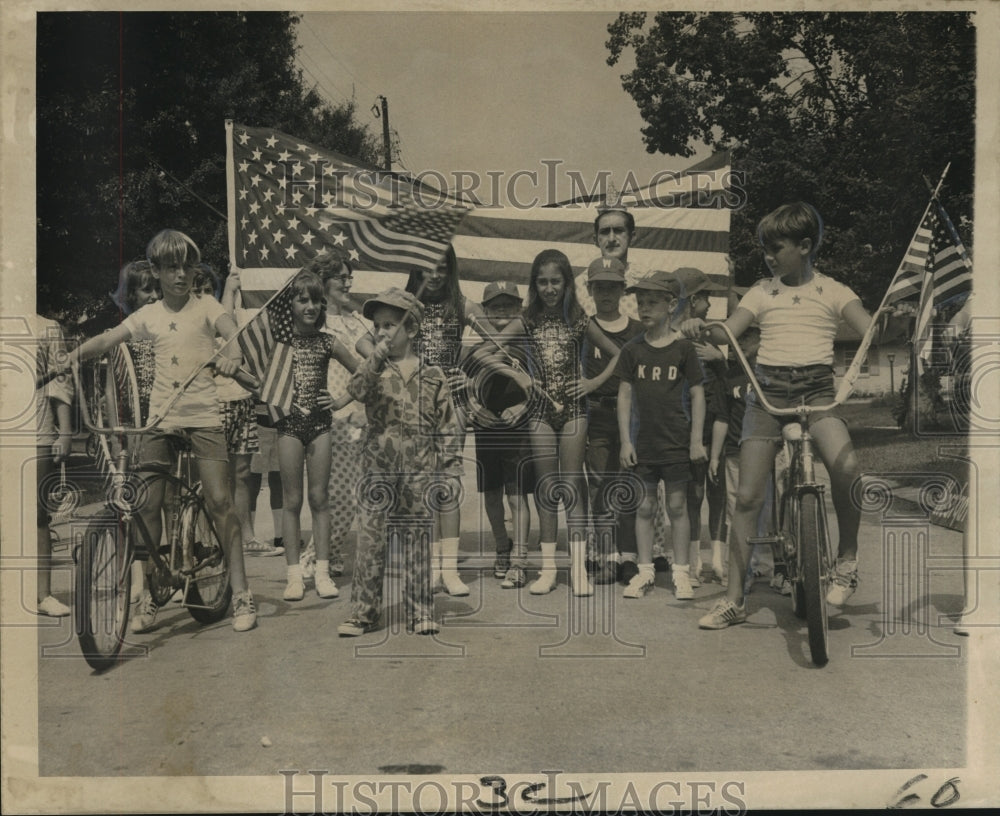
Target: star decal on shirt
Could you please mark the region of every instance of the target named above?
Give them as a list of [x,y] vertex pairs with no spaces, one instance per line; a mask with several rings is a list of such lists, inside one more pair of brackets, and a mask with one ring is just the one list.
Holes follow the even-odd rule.
[[770,290],[770,294],[772,297],[776,297],[780,294],[780,290],[776,289]]
[[178,381],[173,381],[172,386],[175,389],[180,387],[180,382]]
[[174,321],[169,324],[169,330],[172,331],[177,331],[177,325]]
[[174,365],[179,365],[179,360],[177,356],[173,356],[171,359],[171,364]]
[[818,294],[822,295],[823,291],[823,290],[822,286],[816,285],[815,290]]
[[797,296],[793,296],[793,304],[799,304],[801,300],[800,296],[795,295]]

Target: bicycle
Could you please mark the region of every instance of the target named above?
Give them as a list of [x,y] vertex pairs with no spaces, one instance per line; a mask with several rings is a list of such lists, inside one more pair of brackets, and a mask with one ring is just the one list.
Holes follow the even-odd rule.
[[[180,451],[173,473],[157,472],[151,476],[177,488],[176,503],[166,528],[166,543],[153,544],[138,511],[145,494],[145,483],[134,470],[138,452],[122,444],[116,455],[105,508],[89,522],[75,553],[77,563],[75,597],[76,632],[85,661],[98,672],[113,666],[124,643],[129,620],[132,564],[138,560],[151,560],[154,564],[149,576],[149,589],[158,607],[166,603],[178,588],[183,591],[181,602],[195,620],[204,625],[217,622],[226,616],[232,596],[228,559],[203,499],[200,483],[192,480],[190,452]],[[151,417],[145,427],[99,426],[93,422],[80,384],[83,380],[77,376],[82,421],[87,430],[102,437],[139,437],[157,427],[173,402],[167,403],[160,416]],[[176,390],[174,401],[186,385]]]
[[791,588],[792,609],[797,618],[806,620],[811,658],[814,665],[823,666],[829,661],[827,591],[835,578],[836,558],[829,532],[825,500],[825,486],[818,483],[815,476],[813,442],[807,423],[809,415],[834,408],[845,400],[851,390],[842,388],[832,403],[820,406],[805,404],[778,409],[767,401],[753,370],[728,326],[721,322],[711,322],[705,326],[720,326],[729,338],[735,355],[745,372],[764,410],[776,416],[797,416],[799,421],[783,425],[782,437],[787,455],[787,467],[773,467],[775,498],[772,507],[772,535],[748,537],[748,545],[771,545],[776,569],[783,565]]

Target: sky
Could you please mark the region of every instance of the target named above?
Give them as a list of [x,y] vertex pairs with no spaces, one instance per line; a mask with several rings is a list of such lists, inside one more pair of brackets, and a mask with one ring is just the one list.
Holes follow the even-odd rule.
[[[388,98],[390,126],[399,134],[399,160],[393,168],[418,173],[441,173],[453,189],[457,183],[474,186],[481,199],[505,198],[510,184],[519,203],[534,196],[543,204],[568,198],[574,191],[569,173],[576,170],[588,190],[605,170],[620,188],[631,171],[642,186],[660,171],[685,169],[711,153],[703,146],[690,158],[647,154],[641,135],[643,122],[631,97],[622,89],[620,77],[629,65],[607,66],[607,25],[615,19],[614,13],[349,12],[304,14],[299,25],[300,61],[307,82],[315,83],[322,94],[335,103],[356,94],[359,119],[381,138],[382,123],[369,112],[380,94]],[[519,171],[535,172],[538,180],[513,176]],[[459,172],[475,173],[475,180],[458,181]],[[438,187],[435,175],[426,179]]]

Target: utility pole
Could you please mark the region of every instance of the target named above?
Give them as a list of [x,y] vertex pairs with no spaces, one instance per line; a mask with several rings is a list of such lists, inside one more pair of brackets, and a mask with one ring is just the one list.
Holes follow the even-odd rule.
[[383,130],[384,168],[385,172],[391,172],[392,168],[392,163],[388,107],[388,99],[384,96],[380,94],[379,99],[381,103],[381,115]]

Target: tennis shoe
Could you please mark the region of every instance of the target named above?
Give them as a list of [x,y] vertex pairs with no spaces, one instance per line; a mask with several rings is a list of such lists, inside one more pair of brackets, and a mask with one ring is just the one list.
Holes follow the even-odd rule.
[[132,633],[140,634],[150,631],[155,627],[158,608],[151,595],[148,590],[144,590],[143,595],[139,602],[136,616],[132,621],[130,625],[130,629]]
[[652,579],[640,573],[633,577],[623,592],[623,597],[629,599],[633,598],[637,599],[644,596],[653,589],[654,583]]
[[790,596],[792,593],[792,584],[785,573],[775,573],[772,577],[769,583],[770,588],[784,596]]
[[717,630],[745,622],[747,618],[745,603],[739,607],[727,598],[721,598],[708,614],[699,619],[699,628]]
[[520,566],[512,565],[507,571],[501,584],[501,587],[506,589],[523,587],[526,582],[526,574],[524,569]]
[[317,573],[315,576],[315,588],[319,597],[326,599],[339,597],[340,592],[335,583],[328,574],[324,575]]
[[232,627],[234,631],[241,632],[251,630],[256,626],[257,620],[255,602],[251,591],[248,589],[233,596],[233,618]]
[[853,595],[858,585],[857,559],[846,560],[838,559],[833,582],[827,594],[826,599],[829,604],[836,606],[843,606]]
[[64,617],[70,615],[71,609],[59,601],[52,595],[49,595],[37,604],[37,613],[42,616],[55,617]]
[[343,637],[356,637],[375,630],[377,624],[371,623],[367,623],[354,618],[351,618],[337,626],[338,634]]

